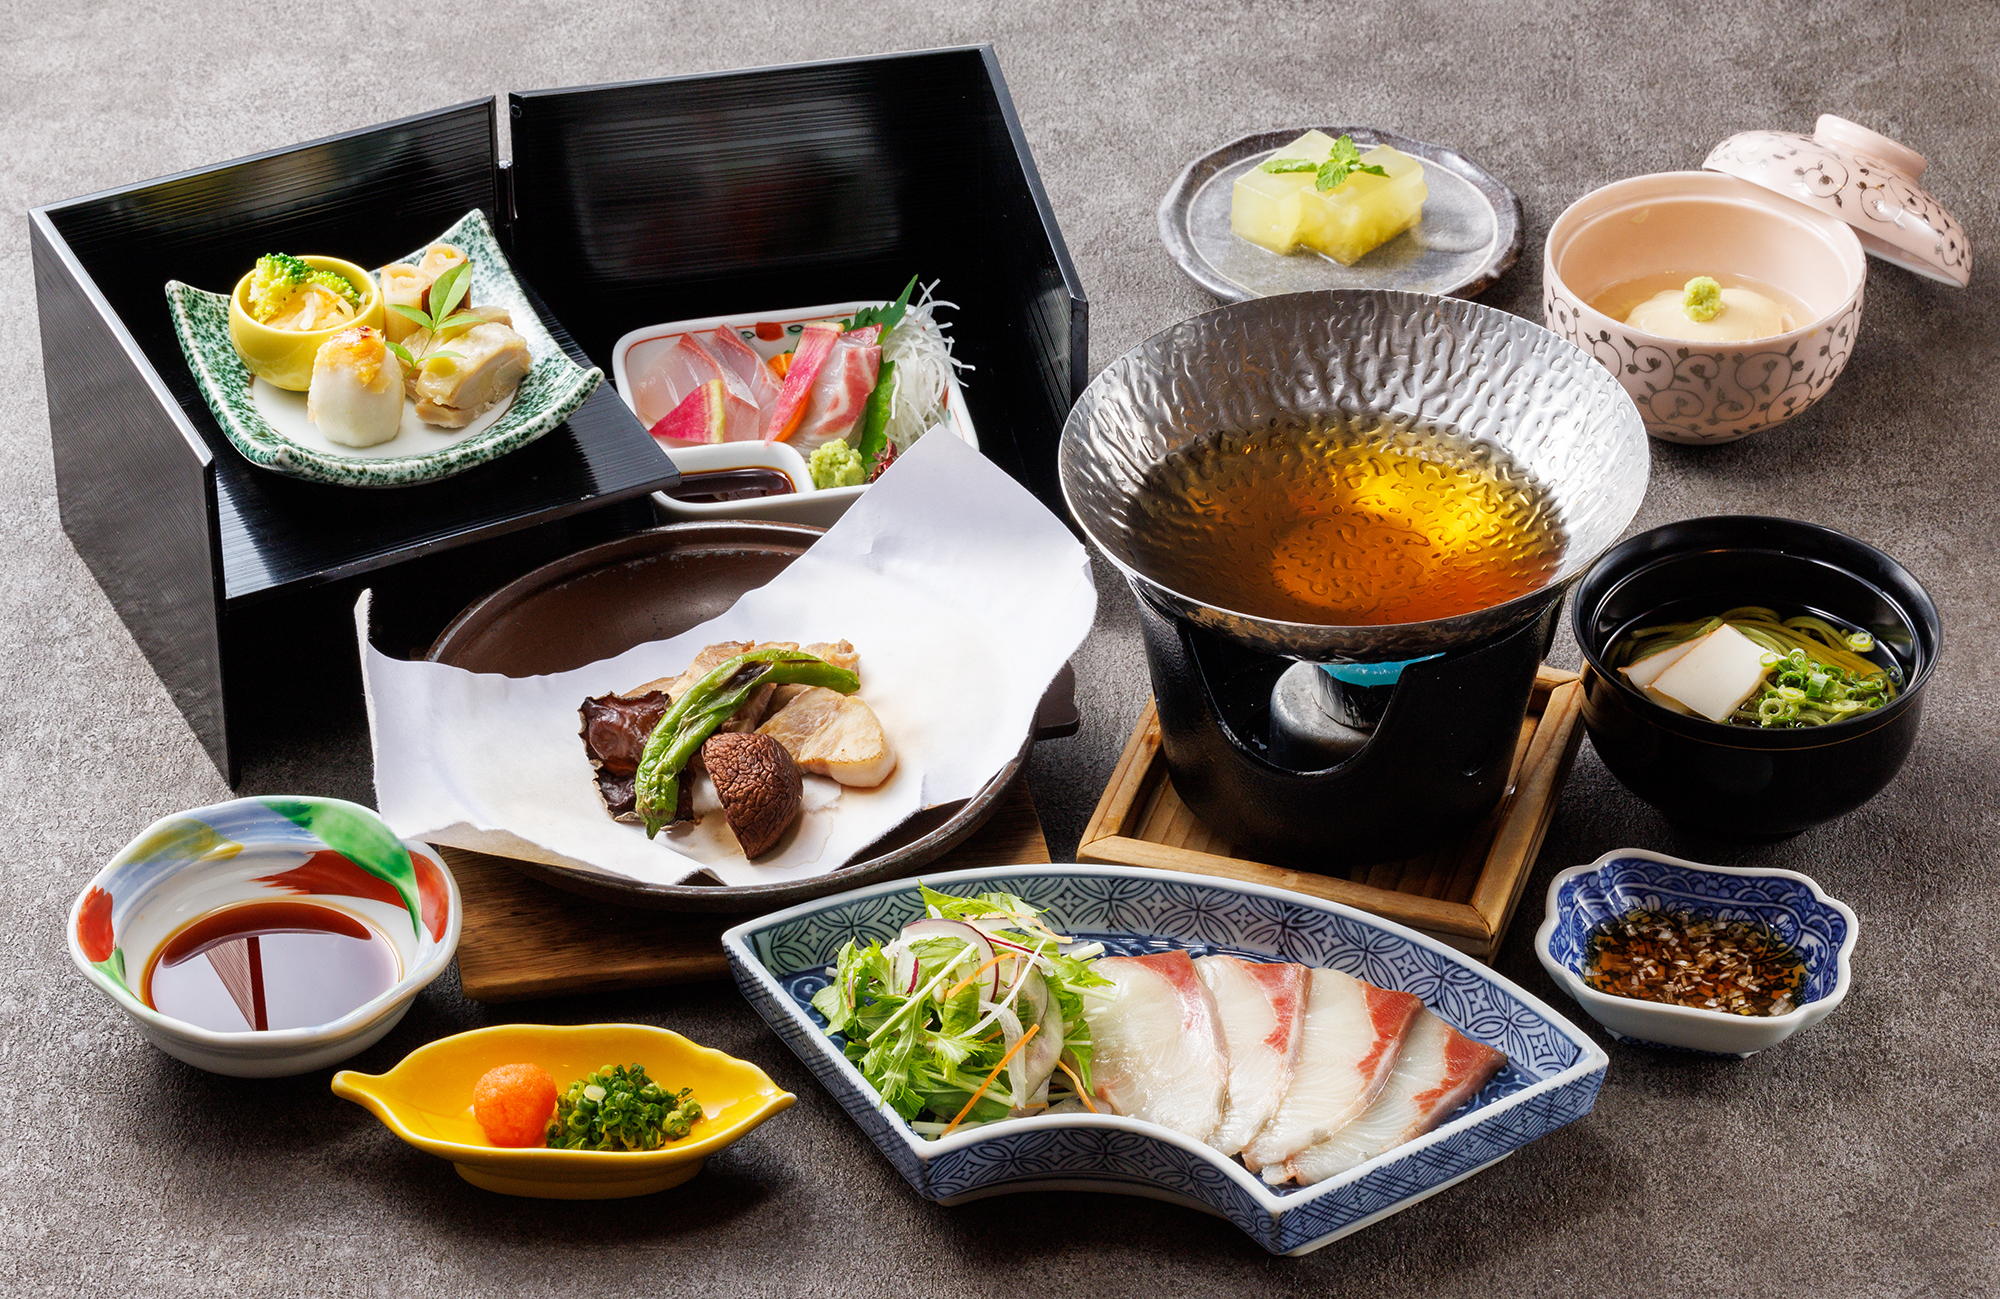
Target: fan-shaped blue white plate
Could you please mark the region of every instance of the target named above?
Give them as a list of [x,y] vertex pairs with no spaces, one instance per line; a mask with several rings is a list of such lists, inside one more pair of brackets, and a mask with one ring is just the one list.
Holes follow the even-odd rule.
[[920,1194],[945,1205],[1018,1190],[1061,1189],[1116,1192],[1179,1202],[1227,1218],[1274,1253],[1305,1254],[1442,1190],[1590,1111],[1609,1059],[1585,1034],[1517,986],[1467,957],[1409,929],[1347,907],[1280,890],[1141,868],[1037,864],[925,876],[931,887],[959,894],[1005,889],[1046,910],[1054,927],[1123,955],[1177,948],[1340,969],[1382,987],[1411,992],[1458,1029],[1509,1054],[1509,1064],[1464,1109],[1434,1131],[1336,1178],[1305,1188],[1272,1189],[1234,1160],[1155,1124],[1106,1114],[1045,1115],[988,1124],[933,1140],[916,1135],[843,1055],[808,1005],[844,942],[891,938],[922,910],[914,881],[896,881],[822,899],[736,926],[724,935],[725,950],[742,992]]
[[[406,409],[405,428],[397,437],[369,448],[348,448],[326,439],[305,417],[304,393],[286,393],[251,377],[229,338],[229,296],[169,280],[166,291],[177,338],[203,396],[231,444],[251,463],[288,476],[346,486],[395,487],[449,477],[529,444],[558,426],[588,398],[603,378],[601,370],[579,366],[562,350],[533,310],[484,213],[476,208],[431,242],[453,243],[468,254],[472,267],[471,303],[505,308],[528,347],[533,364],[510,400],[462,430],[443,429],[424,424]],[[402,260],[417,262],[423,248]]]

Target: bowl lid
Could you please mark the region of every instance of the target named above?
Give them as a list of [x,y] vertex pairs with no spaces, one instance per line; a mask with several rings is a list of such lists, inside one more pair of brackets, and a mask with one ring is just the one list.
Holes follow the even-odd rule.
[[1703,168],[1735,176],[1805,204],[1852,227],[1868,253],[1933,280],[1961,288],[1968,284],[1972,255],[1963,227],[1934,197],[1916,183],[1926,168],[1925,158],[1898,142],[1834,114],[1821,114],[1811,135],[1763,130],[1743,132],[1726,139],[1708,155]]

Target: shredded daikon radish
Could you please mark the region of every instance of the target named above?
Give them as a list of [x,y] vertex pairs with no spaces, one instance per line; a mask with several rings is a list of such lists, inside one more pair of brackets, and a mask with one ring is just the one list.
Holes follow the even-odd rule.
[[894,384],[885,431],[888,443],[899,453],[943,419],[948,379],[954,369],[972,369],[951,356],[951,344],[944,332],[951,326],[937,320],[933,312],[940,307],[956,308],[958,304],[933,298],[934,283],[922,287],[921,296],[909,304],[902,320],[881,339],[882,360],[895,362]]

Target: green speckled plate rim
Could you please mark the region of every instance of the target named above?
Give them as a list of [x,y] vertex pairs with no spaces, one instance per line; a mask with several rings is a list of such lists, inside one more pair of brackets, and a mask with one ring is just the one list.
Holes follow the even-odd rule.
[[[446,448],[413,456],[384,458],[341,457],[298,445],[272,428],[257,411],[250,390],[251,377],[229,338],[228,297],[169,280],[166,292],[178,342],[201,391],[233,447],[255,465],[293,477],[344,486],[397,487],[449,477],[529,444],[559,425],[589,397],[604,377],[598,368],[581,369],[561,350],[530,306],[482,210],[474,209],[431,242],[448,242],[465,249],[473,263],[473,302],[507,308],[534,361],[506,413],[490,427]],[[413,263],[421,259],[421,248],[402,260]]]

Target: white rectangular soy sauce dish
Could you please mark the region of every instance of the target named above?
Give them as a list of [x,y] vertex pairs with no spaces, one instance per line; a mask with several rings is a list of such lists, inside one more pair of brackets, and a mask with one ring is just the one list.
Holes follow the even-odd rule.
[[[683,474],[742,468],[770,468],[783,474],[794,483],[795,493],[734,501],[698,502],[677,500],[664,493],[654,493],[656,505],[673,520],[754,519],[832,526],[865,489],[865,485],[823,489],[814,487],[803,455],[786,443],[756,440],[674,448],[667,453]],[[612,370],[614,384],[622,399],[637,413],[627,372],[627,357],[633,348],[646,342],[726,327],[735,329],[744,342],[765,360],[792,348],[806,323],[849,317],[863,308],[881,306],[882,300],[853,301],[759,313],[741,313],[684,320],[639,328],[622,336],[613,347]],[[946,430],[977,450],[979,444],[956,374],[947,379],[944,420],[924,436]]]

